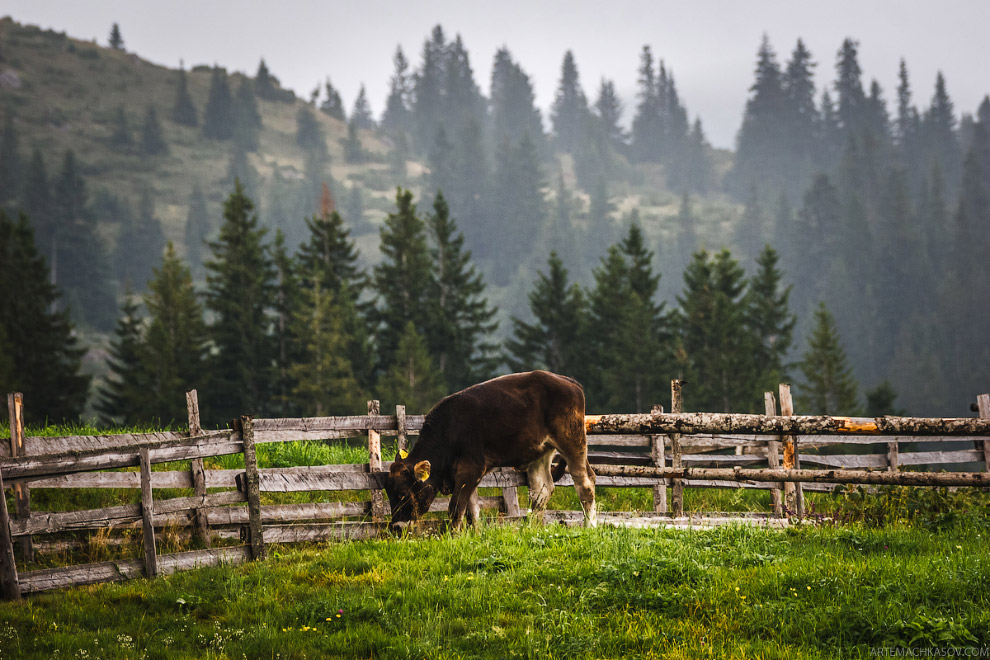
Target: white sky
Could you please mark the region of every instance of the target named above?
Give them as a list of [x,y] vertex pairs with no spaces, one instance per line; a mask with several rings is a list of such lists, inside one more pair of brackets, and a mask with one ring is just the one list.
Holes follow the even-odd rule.
[[460,33],[469,52],[476,79],[486,94],[495,51],[504,44],[532,79],[545,117],[556,87],[565,50],[573,50],[586,94],[594,100],[602,76],[613,80],[626,104],[627,119],[633,107],[640,50],[645,43],[673,71],[680,96],[692,117],[700,116],[710,141],[718,147],[732,147],[752,79],[756,53],[763,33],[767,33],[783,66],[800,36],[816,59],[819,86],[833,82],[835,53],[846,36],[858,40],[865,87],[876,77],[892,110],[900,57],[906,58],[917,105],[928,106],[937,72],[942,70],[958,113],[974,113],[981,99],[990,91],[990,0],[630,0],[595,1],[589,0],[286,0],[264,3],[253,0],[2,0],[0,15],[105,44],[112,22],[119,22],[126,49],[154,62],[170,66],[217,64],[253,75],[262,56],[281,82],[305,97],[329,75],[349,110],[363,82],[377,118],[384,106],[395,48],[400,44],[414,69],[419,65],[422,45],[434,25],[441,24],[450,39]]

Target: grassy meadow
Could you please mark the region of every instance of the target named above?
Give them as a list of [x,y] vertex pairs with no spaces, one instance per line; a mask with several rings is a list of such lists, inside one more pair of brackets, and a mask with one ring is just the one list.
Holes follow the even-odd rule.
[[779,531],[740,526],[703,530],[570,529],[561,527],[493,526],[451,535],[274,548],[268,561],[233,567],[206,568],[163,578],[81,588],[28,597],[21,603],[0,603],[0,658],[651,658],[810,658],[869,657],[872,649],[894,647],[982,648],[990,645],[990,559],[986,550],[987,525],[968,524],[935,531],[923,528],[809,527]]

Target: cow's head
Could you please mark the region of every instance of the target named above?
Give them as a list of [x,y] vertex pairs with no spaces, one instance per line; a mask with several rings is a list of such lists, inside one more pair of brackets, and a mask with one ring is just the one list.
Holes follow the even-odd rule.
[[418,520],[421,515],[427,512],[436,494],[434,487],[427,482],[430,475],[431,463],[425,460],[414,463],[409,459],[397,458],[391,467],[385,482],[385,489],[390,501],[392,516],[392,530],[400,530],[410,523]]

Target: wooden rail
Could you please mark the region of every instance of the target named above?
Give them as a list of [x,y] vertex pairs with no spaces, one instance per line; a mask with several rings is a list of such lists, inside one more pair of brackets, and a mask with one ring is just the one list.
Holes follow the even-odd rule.
[[[195,391],[188,396],[189,432],[43,438],[24,437],[17,423],[23,412],[11,413],[11,444],[0,443],[0,489],[15,488],[16,512],[11,516],[4,497],[0,509],[0,597],[11,599],[26,593],[71,585],[165,574],[195,565],[263,558],[270,543],[369,537],[382,532],[388,509],[380,494],[390,463],[381,460],[381,437],[393,437],[402,446],[422,428],[423,418],[397,406],[396,415],[381,415],[374,401],[367,416],[284,419],[241,418],[230,430],[202,431]],[[990,486],[990,396],[980,396],[981,419],[878,418],[873,419],[809,416],[774,415],[773,395],[767,394],[767,416],[679,412],[679,381],[672,386],[673,413],[664,414],[658,405],[651,414],[587,416],[589,455],[600,487],[652,488],[655,512],[667,515],[667,489],[673,488],[672,514],[683,516],[683,487],[779,488],[781,484],[803,484],[806,490],[829,490],[837,484],[897,484],[927,486]],[[142,529],[143,558],[17,574],[14,540],[24,561],[35,547],[45,547],[47,535],[99,529]],[[258,469],[255,448],[259,443],[344,439],[366,437],[369,449],[369,464]],[[29,488],[140,488],[142,502],[87,511],[30,512]],[[524,472],[500,470],[485,475],[481,487],[502,489],[502,496],[482,497],[482,504],[511,520],[522,515],[516,490],[527,485]],[[359,491],[371,493],[370,501],[262,505],[261,493]],[[187,530],[207,549],[172,555],[158,555],[154,535],[165,527]],[[204,469],[202,458],[243,453],[246,469]],[[943,473],[904,471],[905,466],[980,465],[984,471]],[[196,495],[155,500],[155,488],[192,489]],[[189,470],[152,471],[154,464],[190,460]],[[248,544],[234,548],[210,548],[213,540],[245,539]],[[796,487],[787,512],[801,512],[801,489]],[[449,502],[438,498],[430,512],[445,512]],[[879,447],[882,453],[850,453],[849,449],[868,449]],[[782,442],[785,450],[783,468],[777,455]],[[24,405],[12,394],[8,407]],[[774,511],[783,514],[783,504],[775,499]],[[569,474],[558,485],[573,486]]]

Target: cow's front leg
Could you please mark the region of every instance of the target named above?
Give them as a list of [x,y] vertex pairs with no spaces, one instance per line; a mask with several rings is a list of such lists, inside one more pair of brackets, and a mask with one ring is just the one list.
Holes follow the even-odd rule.
[[471,467],[456,471],[455,483],[449,506],[449,516],[452,527],[457,528],[461,527],[466,512],[470,509],[469,521],[476,526],[480,518],[480,505],[477,494],[477,488],[484,473],[483,468]]

